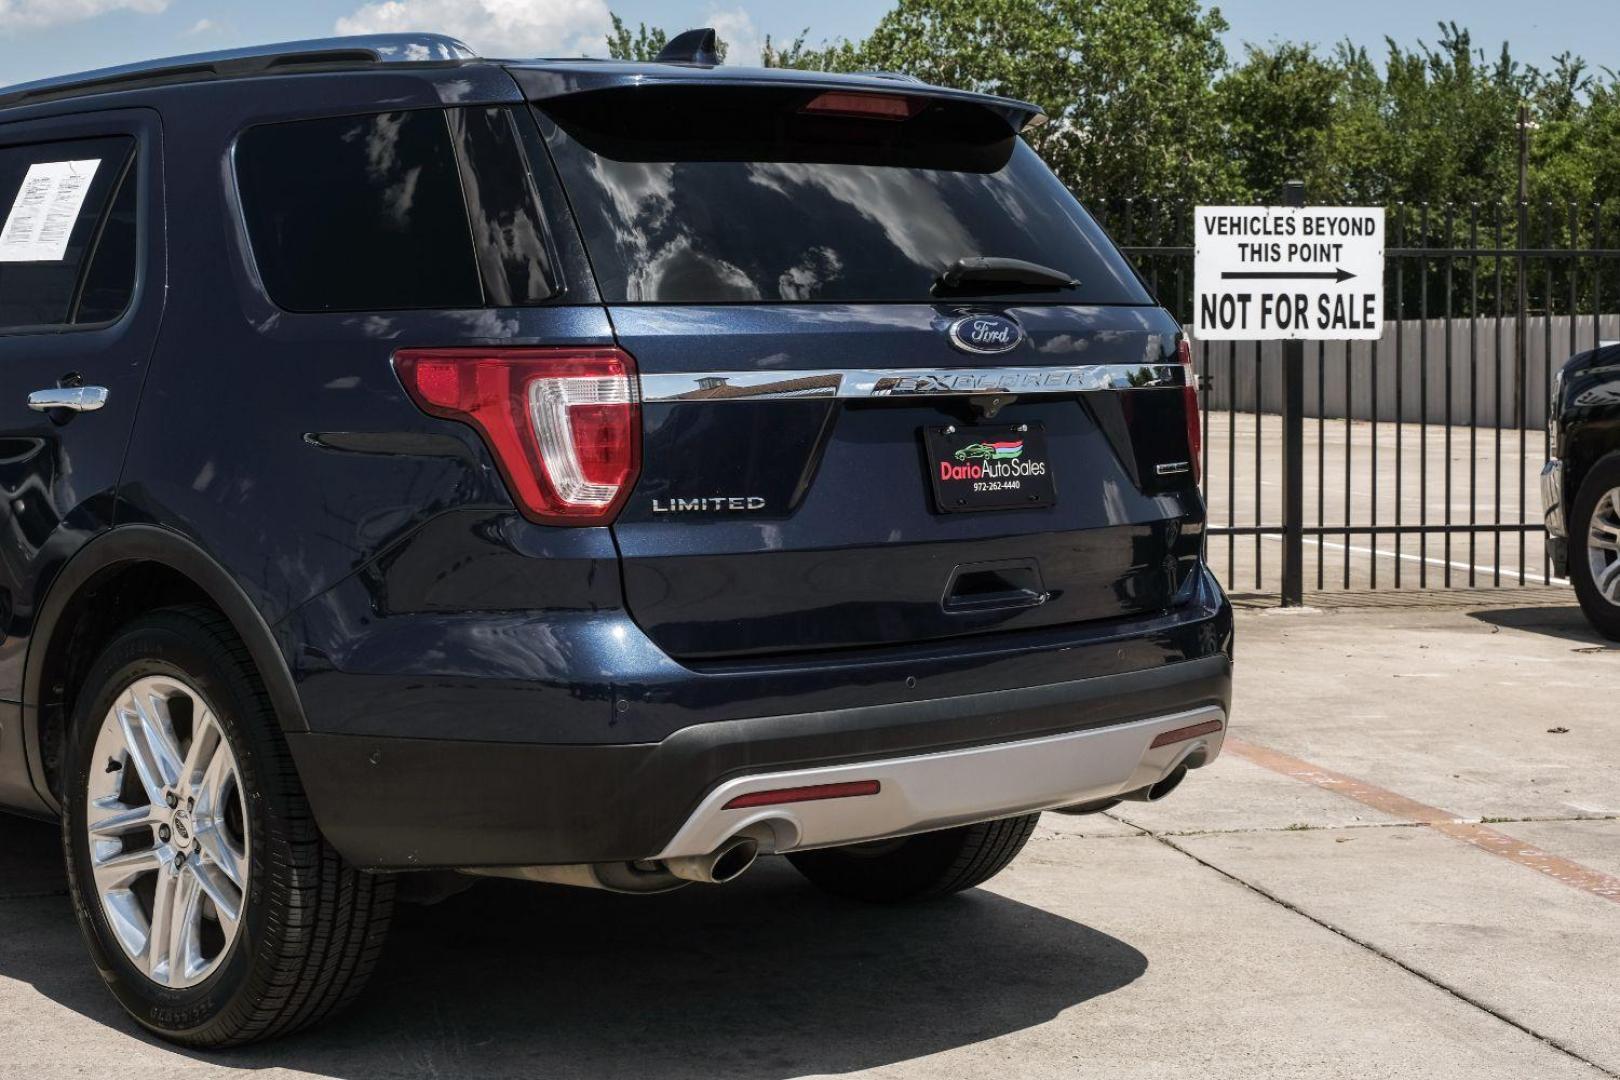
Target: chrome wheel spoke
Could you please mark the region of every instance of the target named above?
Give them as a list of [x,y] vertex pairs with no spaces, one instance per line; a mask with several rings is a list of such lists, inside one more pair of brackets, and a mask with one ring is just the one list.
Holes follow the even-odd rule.
[[221,817],[226,811],[233,786],[235,774],[234,762],[228,752],[221,753],[222,738],[216,725],[211,727],[213,747],[205,764],[194,781],[187,786],[189,791],[196,801],[196,811],[199,818],[206,821]]
[[139,719],[140,727],[157,773],[168,788],[177,785],[181,776],[182,761],[174,730],[167,697],[158,693],[154,685],[144,686],[138,684],[127,695]]
[[93,838],[119,838],[132,833],[151,830],[159,820],[152,805],[130,807],[114,799],[104,799],[91,802],[87,828]]
[[162,874],[153,898],[153,912],[148,949],[149,965],[148,974],[155,981],[171,987],[187,985],[204,964],[201,954],[200,920],[202,891],[196,876],[183,867],[179,872]]
[[177,876],[164,866],[158,874],[153,893],[151,914],[142,959],[148,976],[161,984],[169,985],[169,952],[175,907]]
[[245,854],[239,850],[223,828],[211,826],[198,831],[197,837],[200,853],[213,868],[223,875],[224,879],[240,893],[246,887]]
[[240,919],[242,896],[241,888],[225,874],[222,867],[207,859],[199,859],[187,865],[186,871],[196,879],[203,893],[212,903],[213,909],[219,921],[228,933]]
[[174,877],[173,913],[169,923],[168,972],[170,985],[186,985],[203,965],[201,953],[201,908],[202,892],[198,878],[189,865]]
[[1620,604],[1620,558],[1607,565],[1597,577],[1595,582],[1599,590],[1610,602]]
[[1591,521],[1590,538],[1593,544],[1613,551],[1620,544],[1620,505],[1615,500],[1620,497],[1611,492],[1595,507]]
[[191,741],[182,767],[180,783],[183,789],[197,798],[200,809],[205,794],[216,791],[221,777],[229,773],[229,755],[219,753],[223,740],[223,733],[211,711],[200,705],[193,721]]
[[138,714],[132,709],[126,709],[121,702],[114,705],[113,709],[122,737],[128,760],[134,766],[143,789],[153,805],[163,805],[167,782],[157,758],[152,751],[142,731]]
[[156,847],[127,852],[120,852],[103,857],[92,857],[92,872],[98,887],[103,893],[127,889],[139,876],[161,869],[160,854]]

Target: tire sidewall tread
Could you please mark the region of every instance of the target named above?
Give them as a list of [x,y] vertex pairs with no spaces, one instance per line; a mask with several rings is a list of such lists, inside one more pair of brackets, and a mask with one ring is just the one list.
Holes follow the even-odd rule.
[[[272,704],[241,643],[223,616],[206,608],[170,608],[141,617],[121,630],[93,663],[71,720],[63,803],[63,842],[74,909],[97,967],[110,990],[135,1020],[165,1039],[192,1046],[221,1048],[291,1031],[323,1017],[353,998],[379,956],[392,898],[392,880],[363,875],[347,866],[321,837],[296,774]],[[178,675],[204,696],[225,731],[238,765],[252,846],[244,921],[223,965],[196,987],[162,988],[143,975],[110,934],[90,872],[83,820],[89,761],[99,727],[118,692],[145,674]]]

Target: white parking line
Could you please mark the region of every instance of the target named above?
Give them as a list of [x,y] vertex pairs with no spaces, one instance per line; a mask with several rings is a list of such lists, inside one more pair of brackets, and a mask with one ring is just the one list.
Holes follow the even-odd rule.
[[[1477,578],[1483,576],[1487,578],[1498,572],[1504,578],[1517,576],[1518,568],[1500,567],[1467,563],[1431,557],[1425,557],[1403,552],[1380,550],[1354,545],[1345,545],[1314,537],[1305,537],[1305,543],[1315,543],[1325,548],[1384,558],[1391,558],[1466,571],[1472,570]],[[1539,584],[1570,585],[1568,579],[1550,576],[1535,582]],[[1267,540],[1281,543],[1283,538],[1274,534],[1264,534]],[[1526,572],[1526,582],[1534,580],[1534,576]]]

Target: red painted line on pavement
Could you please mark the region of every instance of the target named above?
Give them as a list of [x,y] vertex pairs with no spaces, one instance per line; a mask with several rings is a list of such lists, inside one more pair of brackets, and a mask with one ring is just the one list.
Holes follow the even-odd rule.
[[1358,779],[1228,735],[1222,749],[1272,771],[1346,797],[1387,814],[1416,821],[1440,833],[1533,870],[1565,885],[1620,904],[1620,878],[1547,852],[1483,824],[1462,819],[1456,815]]

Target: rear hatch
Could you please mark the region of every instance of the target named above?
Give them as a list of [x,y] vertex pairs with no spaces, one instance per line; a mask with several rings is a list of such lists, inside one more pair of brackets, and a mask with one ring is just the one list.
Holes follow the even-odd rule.
[[538,102],[536,113],[576,215],[618,338],[639,369],[643,420],[640,480],[614,525],[629,607],[638,624],[669,654],[690,661],[881,645],[1124,617],[1171,606],[1199,558],[1202,518],[1179,332],[1093,221],[1017,135],[1018,113],[957,97],[801,86],[676,85],[595,90]]

